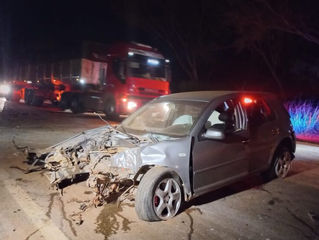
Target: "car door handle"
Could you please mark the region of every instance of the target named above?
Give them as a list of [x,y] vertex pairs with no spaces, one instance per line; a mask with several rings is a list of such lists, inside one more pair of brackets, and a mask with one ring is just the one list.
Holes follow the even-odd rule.
[[273,136],[279,135],[280,133],[280,129],[278,128],[273,129],[271,131]]
[[241,141],[243,144],[248,144],[250,141],[250,139],[245,139]]

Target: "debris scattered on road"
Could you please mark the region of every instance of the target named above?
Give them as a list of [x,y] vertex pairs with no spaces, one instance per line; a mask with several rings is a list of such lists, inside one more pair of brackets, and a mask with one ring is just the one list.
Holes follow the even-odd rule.
[[80,225],[83,223],[82,214],[76,214],[75,216],[74,214],[71,218],[73,222],[74,220],[75,224]]

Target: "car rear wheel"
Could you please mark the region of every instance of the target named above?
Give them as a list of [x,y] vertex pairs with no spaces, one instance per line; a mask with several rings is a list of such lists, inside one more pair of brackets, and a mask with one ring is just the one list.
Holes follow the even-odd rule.
[[290,149],[286,147],[280,147],[276,152],[274,156],[273,162],[271,167],[264,175],[266,179],[267,180],[271,180],[275,178],[283,178],[287,176],[289,171],[291,167],[291,163],[293,158],[293,155]]
[[147,221],[152,221],[167,220],[175,216],[178,212],[180,208],[182,201],[182,191],[180,181],[178,177],[174,173],[174,172],[166,168],[160,167],[154,167],[148,171],[142,179],[138,187],[135,204],[135,209],[137,214],[140,219]]

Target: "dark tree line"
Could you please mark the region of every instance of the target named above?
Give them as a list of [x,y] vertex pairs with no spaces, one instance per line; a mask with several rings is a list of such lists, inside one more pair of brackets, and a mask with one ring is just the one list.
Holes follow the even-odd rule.
[[165,43],[170,49],[174,58],[189,80],[199,86],[205,87],[214,81],[220,55],[223,59],[226,55],[238,56],[247,59],[261,69],[271,79],[270,83],[277,92],[284,93],[289,78],[295,73],[296,64],[302,60],[296,48],[307,44],[312,48],[318,48],[319,41],[318,16],[319,5],[316,1],[284,0],[280,1],[262,0],[218,0],[214,1],[202,0],[190,2],[184,1],[171,1],[167,0],[157,1],[138,0],[134,1],[122,0],[113,5],[114,9],[131,24],[152,33],[159,42]]

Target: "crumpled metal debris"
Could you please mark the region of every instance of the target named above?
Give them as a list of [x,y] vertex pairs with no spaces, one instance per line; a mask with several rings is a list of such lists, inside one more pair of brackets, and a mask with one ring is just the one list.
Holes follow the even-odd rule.
[[112,197],[118,197],[120,193],[128,189],[134,182],[133,178],[134,174],[137,170],[138,162],[137,156],[141,146],[151,143],[151,139],[142,139],[138,137],[121,132],[109,125],[101,127],[83,132],[73,137],[46,149],[37,151],[28,151],[28,158],[34,161],[43,160],[45,169],[49,170],[50,176],[50,184],[58,186],[64,180],[68,179],[73,180],[78,174],[85,173],[89,173],[89,177],[87,181],[87,185],[95,190],[96,196],[92,203],[96,206],[105,202],[112,201]]

